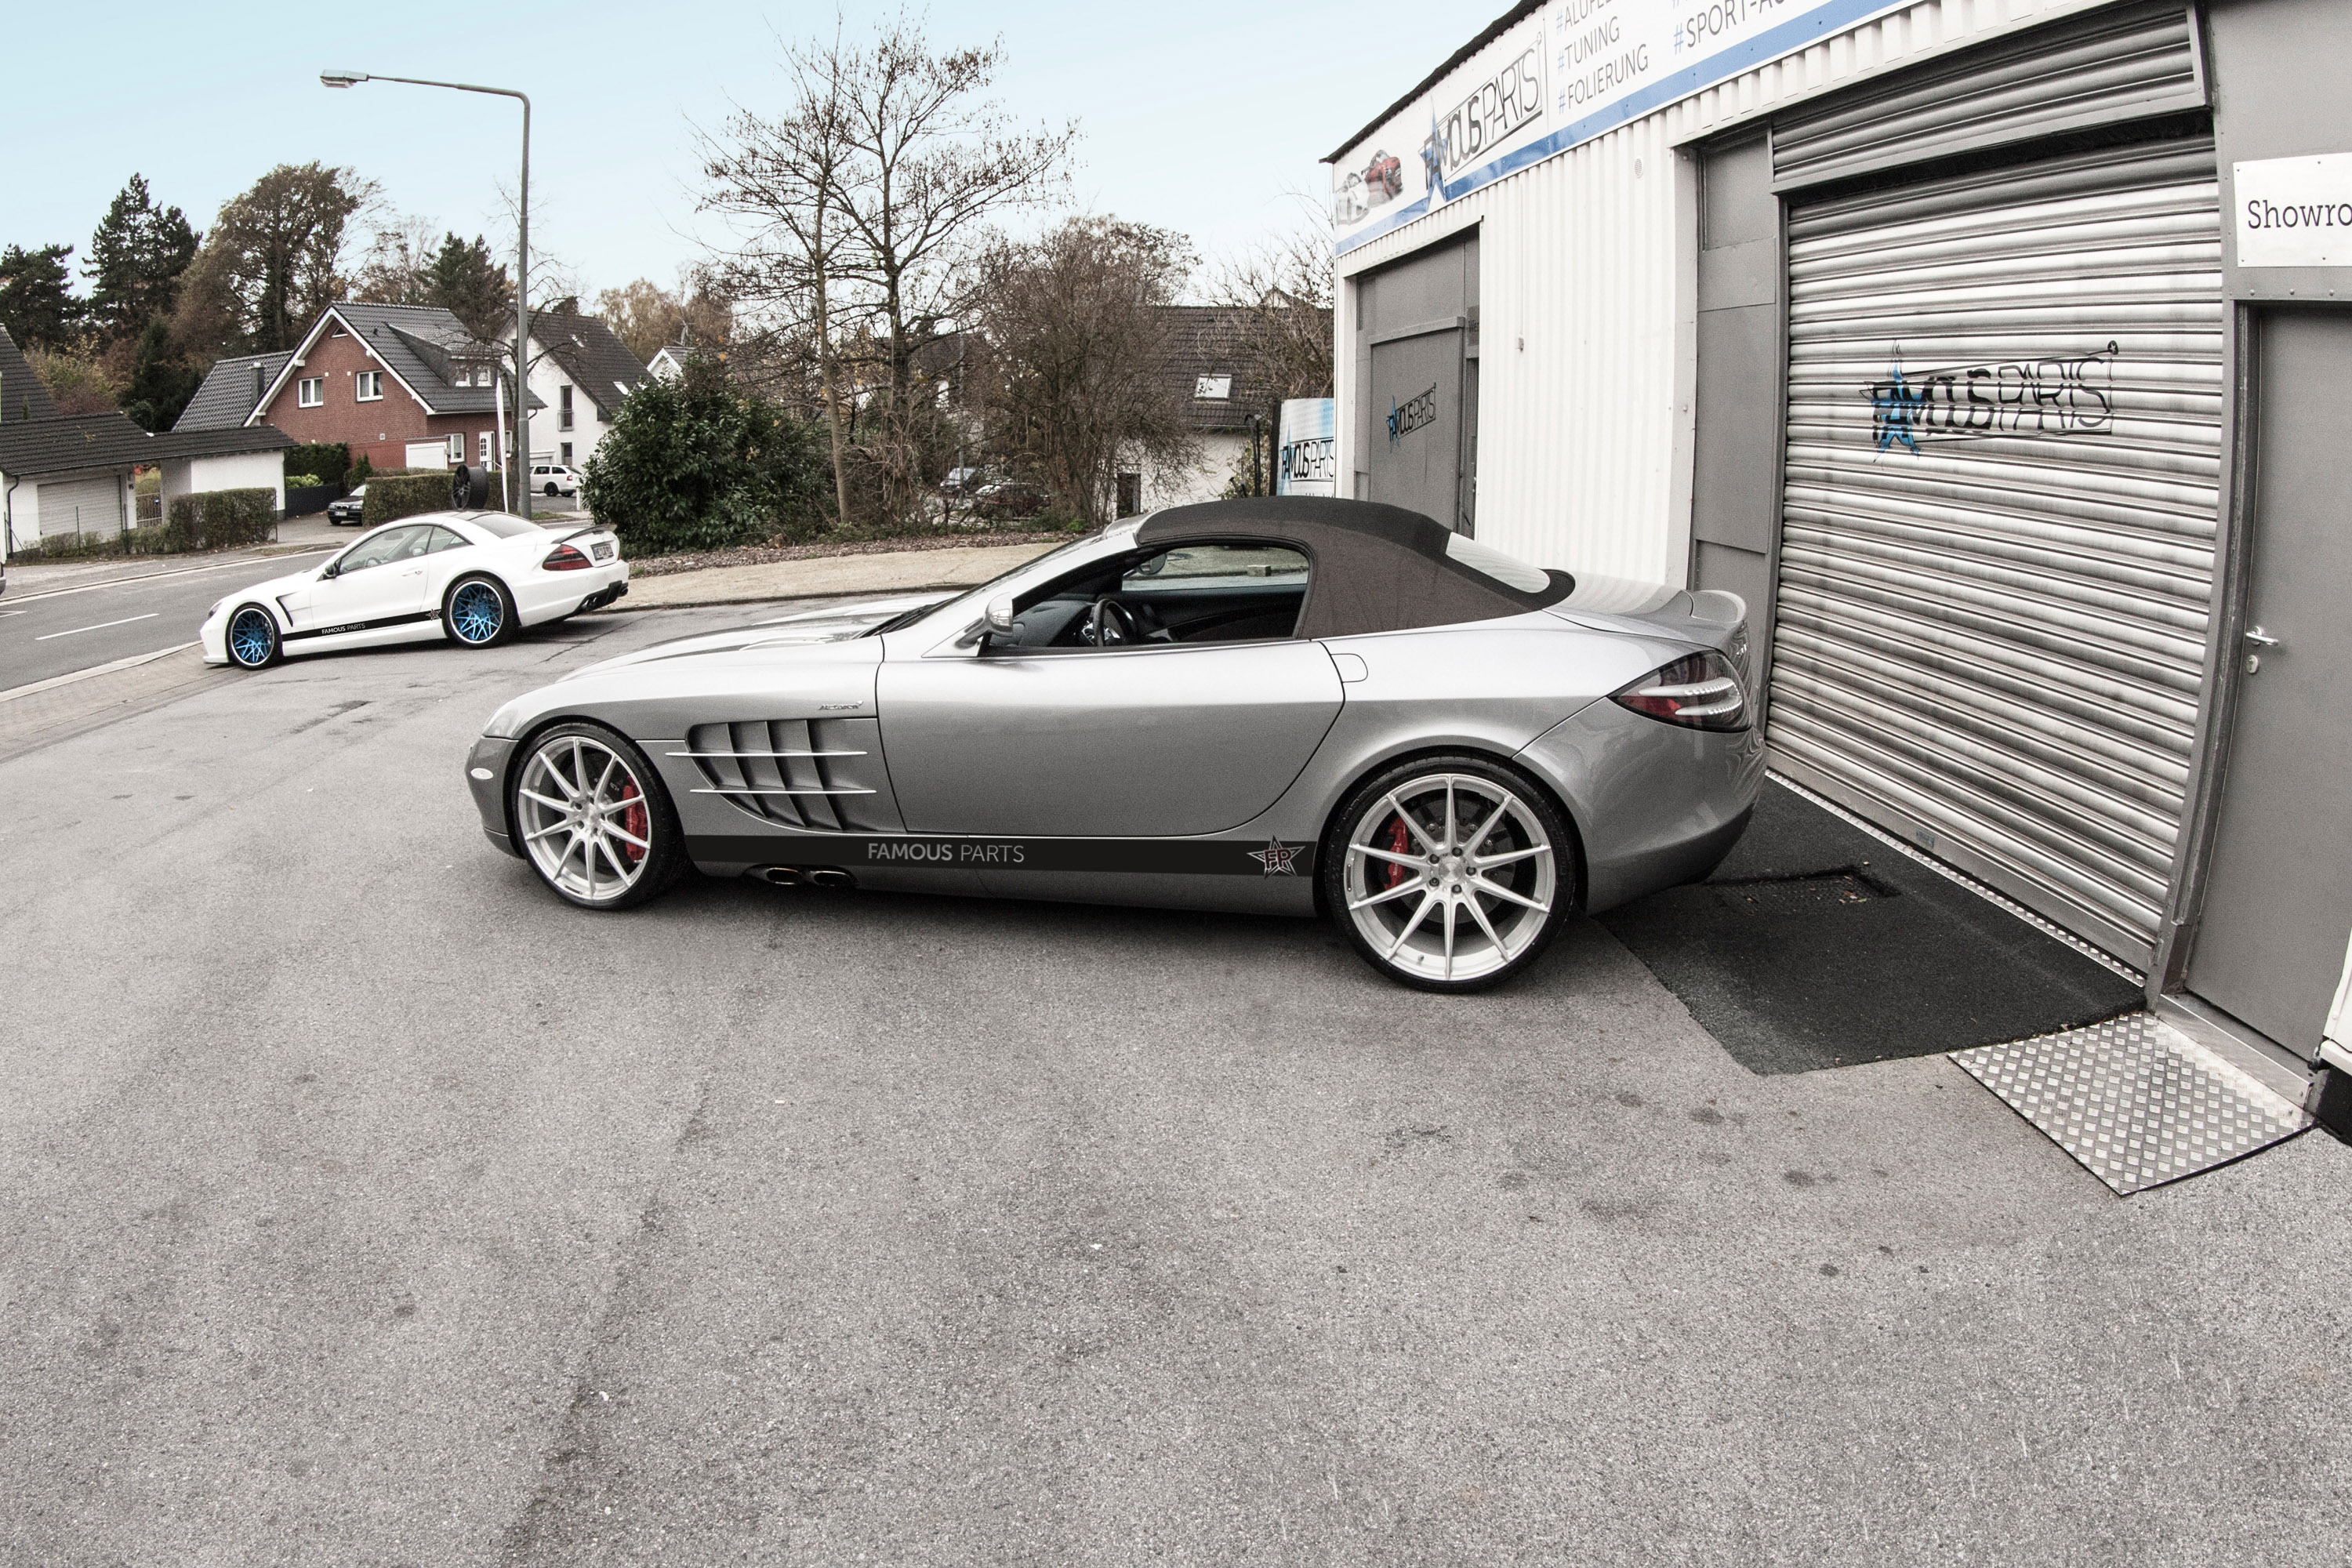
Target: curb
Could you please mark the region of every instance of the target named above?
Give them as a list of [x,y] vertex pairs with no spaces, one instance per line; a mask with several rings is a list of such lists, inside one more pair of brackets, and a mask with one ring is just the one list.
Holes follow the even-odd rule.
[[0,691],[0,703],[162,659],[197,646],[192,641],[157,651],[131,657]]

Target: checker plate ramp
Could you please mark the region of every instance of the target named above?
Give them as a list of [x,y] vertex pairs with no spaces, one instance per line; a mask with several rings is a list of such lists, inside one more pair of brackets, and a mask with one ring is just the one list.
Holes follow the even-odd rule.
[[2251,1076],[2145,1011],[2136,1012],[2085,1027],[1952,1053],[1950,1058],[2118,1194],[2126,1195],[2214,1168],[2300,1132],[2312,1123],[2307,1113]]

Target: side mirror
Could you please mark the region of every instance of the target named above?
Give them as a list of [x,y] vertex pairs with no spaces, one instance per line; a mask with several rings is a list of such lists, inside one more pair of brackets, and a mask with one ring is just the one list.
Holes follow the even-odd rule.
[[318,574],[319,580],[324,580],[331,579],[338,574],[337,563],[331,561],[321,566]]
[[998,596],[989,601],[985,607],[984,617],[988,631],[994,636],[1010,637],[1015,629],[1015,599],[1010,594]]

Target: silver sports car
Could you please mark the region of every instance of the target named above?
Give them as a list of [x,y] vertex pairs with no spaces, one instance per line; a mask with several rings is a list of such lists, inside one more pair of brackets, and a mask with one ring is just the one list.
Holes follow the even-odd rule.
[[503,706],[468,757],[467,774],[488,836],[574,905],[617,910],[653,897],[688,868],[781,883],[1329,916],[1371,964],[1409,985],[1458,991],[1491,984],[1534,961],[1565,918],[1705,875],[1743,831],[1762,775],[1762,742],[1749,723],[1746,607],[1737,597],[1538,571],[1410,511],[1359,501],[1277,498],[1180,506],[1085,537],[971,592],[820,611],[669,643],[585,668]]

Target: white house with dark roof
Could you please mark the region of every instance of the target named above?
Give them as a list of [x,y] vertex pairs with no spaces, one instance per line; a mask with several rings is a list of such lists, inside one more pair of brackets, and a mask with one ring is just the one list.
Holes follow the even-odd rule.
[[11,554],[47,539],[109,536],[120,532],[132,519],[133,470],[143,466],[160,469],[163,496],[234,489],[268,489],[283,511],[283,455],[295,442],[268,425],[150,434],[118,412],[62,416],[4,331],[0,329],[0,547]]
[[568,299],[553,309],[533,312],[530,319],[530,387],[539,405],[531,419],[530,454],[532,461],[583,467],[608,431],[623,400],[648,377],[648,370],[600,319],[579,312]]

